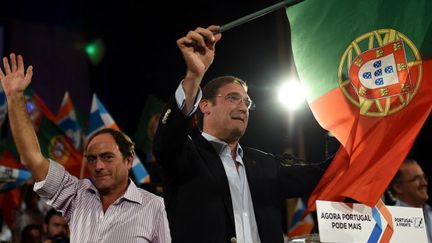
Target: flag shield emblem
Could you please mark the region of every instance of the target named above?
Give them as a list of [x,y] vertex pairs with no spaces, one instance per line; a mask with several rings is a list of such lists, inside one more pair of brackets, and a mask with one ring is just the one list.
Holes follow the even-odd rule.
[[68,151],[71,149],[71,145],[68,144],[65,137],[57,135],[52,138],[51,138],[48,149],[50,157],[54,159],[63,165],[69,160],[70,155]]
[[[401,94],[411,91],[411,88],[408,68],[404,48],[403,40],[399,40],[380,47],[369,50],[362,53],[355,58],[349,70],[349,76],[352,84],[355,88],[359,96],[369,99],[378,99]],[[387,88],[388,92],[380,92],[383,88]],[[408,87],[410,88],[403,89],[403,87]]]
[[360,114],[367,116],[386,116],[394,113],[408,105],[416,93],[420,85],[422,76],[422,62],[418,50],[410,39],[398,31],[391,29],[382,29],[367,33],[352,41],[343,54],[340,63],[338,72],[339,86],[342,90],[345,96],[355,105],[360,108]]

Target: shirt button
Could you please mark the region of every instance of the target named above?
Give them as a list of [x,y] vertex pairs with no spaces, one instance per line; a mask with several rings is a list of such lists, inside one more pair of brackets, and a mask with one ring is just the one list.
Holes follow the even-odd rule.
[[232,237],[230,240],[231,243],[236,243],[237,242],[236,237]]

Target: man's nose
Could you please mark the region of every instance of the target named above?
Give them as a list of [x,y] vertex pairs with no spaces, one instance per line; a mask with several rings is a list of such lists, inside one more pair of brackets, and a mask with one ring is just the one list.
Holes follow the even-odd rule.
[[104,163],[100,158],[96,158],[95,161],[95,168],[98,170],[103,169],[105,164]]

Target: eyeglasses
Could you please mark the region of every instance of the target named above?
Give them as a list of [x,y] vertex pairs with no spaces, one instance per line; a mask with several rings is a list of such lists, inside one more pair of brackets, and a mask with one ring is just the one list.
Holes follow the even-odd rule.
[[[254,110],[256,106],[254,102],[248,96],[246,97],[242,97],[239,93],[235,92],[231,92],[233,93],[228,93],[224,98],[230,102],[230,103],[238,105],[243,101],[247,108],[252,111],[253,110]],[[222,94],[219,94],[215,97],[222,97]]]
[[407,183],[418,182],[422,180],[428,181],[428,176],[424,174],[423,175],[419,175],[415,176],[413,178],[406,180],[402,180],[396,182],[398,183]]

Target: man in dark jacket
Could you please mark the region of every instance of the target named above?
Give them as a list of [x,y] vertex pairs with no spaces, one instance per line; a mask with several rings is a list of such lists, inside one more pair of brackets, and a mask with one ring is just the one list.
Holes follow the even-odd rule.
[[[154,140],[154,150],[157,161],[163,166],[165,174],[165,201],[173,242],[253,242],[272,243],[283,242],[283,236],[281,220],[281,198],[306,196],[312,191],[324,171],[314,166],[284,165],[273,155],[240,145],[239,141],[246,129],[250,111],[253,107],[253,103],[247,93],[247,87],[244,81],[232,76],[223,76],[210,81],[201,91],[200,87],[203,76],[214,59],[215,45],[221,38],[218,25],[205,28],[198,28],[177,41],[187,66],[186,74],[173,97],[168,103],[162,114]],[[202,126],[202,132],[194,126],[193,115],[199,106],[198,119]]]

